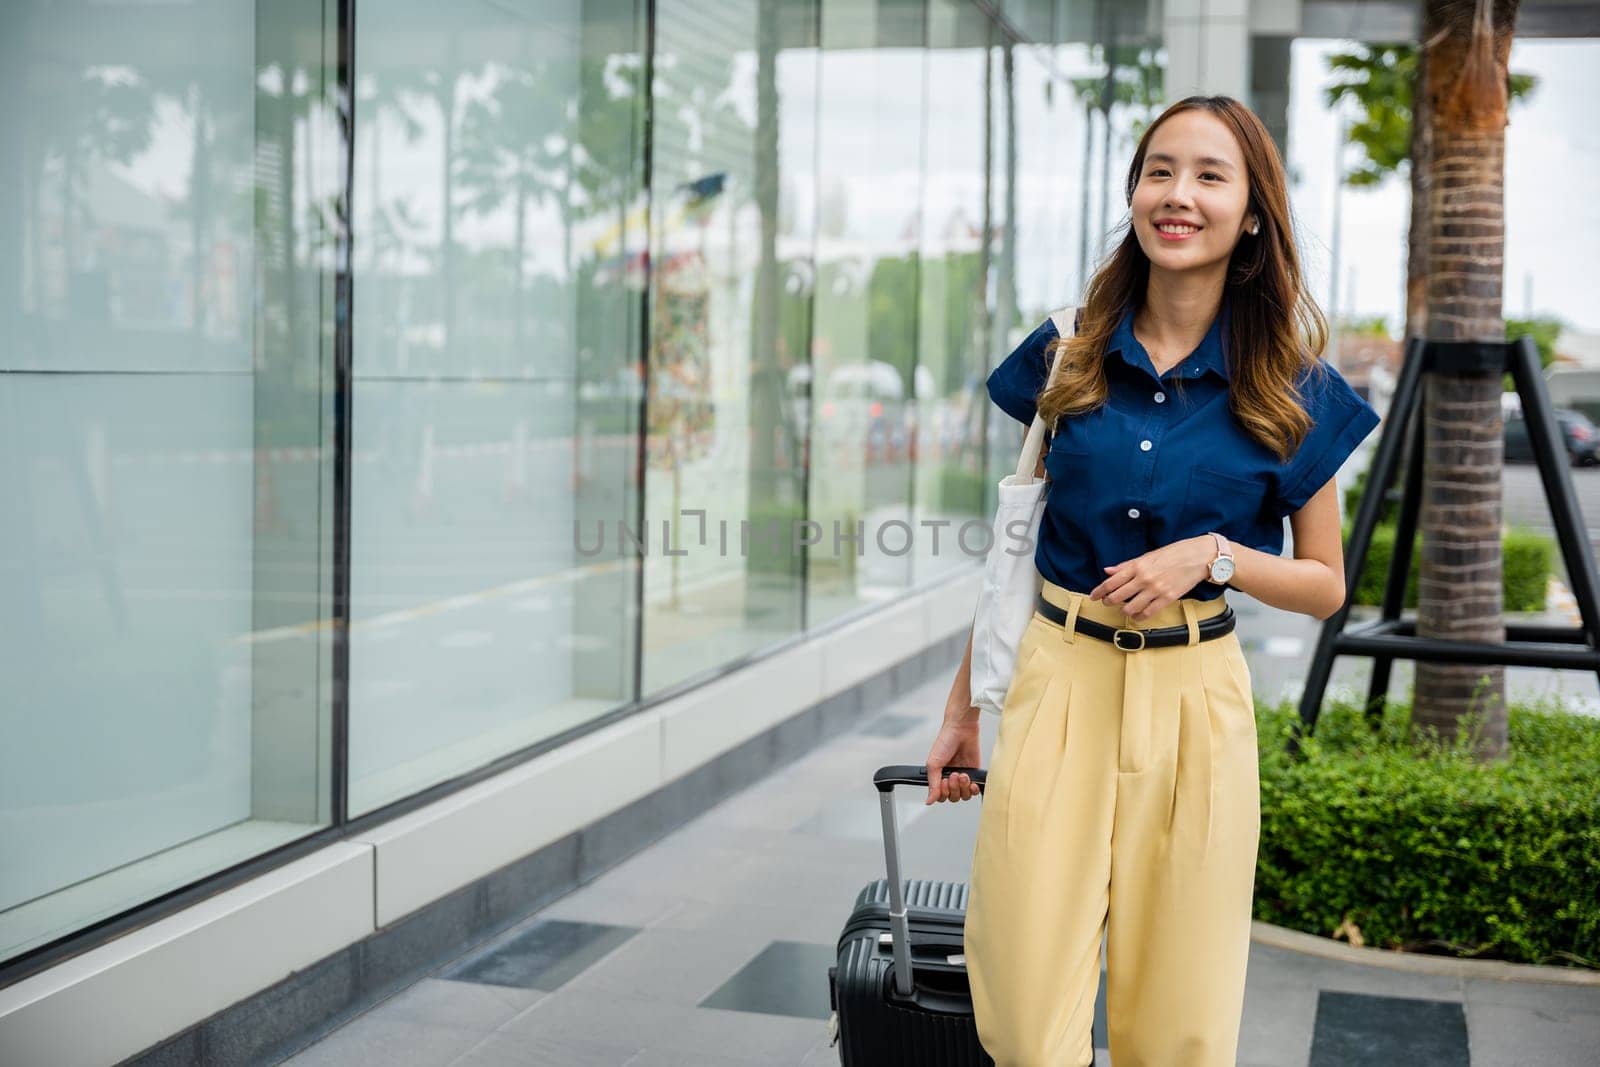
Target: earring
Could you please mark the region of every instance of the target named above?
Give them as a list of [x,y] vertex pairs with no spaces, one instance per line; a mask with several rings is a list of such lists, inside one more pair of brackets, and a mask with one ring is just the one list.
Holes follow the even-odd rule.
[[1258,235],[1260,231],[1260,226],[1258,221],[1250,231],[1251,235]]

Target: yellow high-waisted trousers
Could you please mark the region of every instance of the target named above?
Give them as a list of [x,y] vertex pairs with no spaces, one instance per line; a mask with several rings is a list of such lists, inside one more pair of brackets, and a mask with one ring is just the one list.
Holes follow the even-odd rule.
[[[973,862],[964,944],[979,1039],[999,1067],[1081,1067],[1093,1061],[1091,1038],[1102,934],[1106,936],[1107,1018],[1110,1053],[1116,1067],[1234,1067],[1244,994],[1259,827],[1258,755],[1250,673],[1235,631],[1201,643],[1195,626],[1226,608],[1226,594],[1213,600],[1180,599],[1146,619],[1130,620],[1119,607],[1045,581],[1044,597],[1069,612],[1066,627],[1035,613],[1022,639],[988,768]],[[1130,629],[1188,625],[1189,644],[1129,651],[1071,629],[1079,616]]]

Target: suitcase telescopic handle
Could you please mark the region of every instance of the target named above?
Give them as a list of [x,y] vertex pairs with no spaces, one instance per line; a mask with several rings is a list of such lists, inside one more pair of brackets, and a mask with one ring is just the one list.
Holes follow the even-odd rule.
[[[874,775],[874,785],[881,792],[888,792],[897,786],[918,786],[927,787],[929,783],[926,766],[902,765],[891,765],[880,768]],[[942,777],[948,777],[954,774],[967,774],[981,791],[985,783],[986,771],[981,768],[952,766],[944,768]]]
[[[909,941],[909,926],[900,869],[898,829],[893,793],[897,785],[928,787],[929,779],[926,766],[908,765],[888,765],[875,771],[874,784],[879,792],[890,900],[890,929],[894,959],[895,984],[897,992],[909,998],[914,990]],[[944,768],[942,777],[964,773],[983,791],[986,777],[985,769],[957,766]]]

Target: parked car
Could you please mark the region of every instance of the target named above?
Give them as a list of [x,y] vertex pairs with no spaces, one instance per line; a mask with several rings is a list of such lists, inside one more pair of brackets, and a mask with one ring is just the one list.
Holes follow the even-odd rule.
[[[1600,462],[1600,430],[1579,410],[1568,408],[1555,408],[1554,413],[1560,426],[1571,463],[1576,466],[1589,466]],[[1533,462],[1534,456],[1526,423],[1519,411],[1504,410],[1504,457],[1506,462]]]

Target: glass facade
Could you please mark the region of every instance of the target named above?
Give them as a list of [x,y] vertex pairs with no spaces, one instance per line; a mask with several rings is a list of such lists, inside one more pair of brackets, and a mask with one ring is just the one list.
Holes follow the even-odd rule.
[[293,0],[270,4],[154,5],[8,4],[0,15],[0,78],[8,104],[0,118],[0,677],[0,959],[24,952],[327,825],[332,821],[330,648],[334,589],[333,302],[341,171],[324,5]]
[[0,713],[0,963],[16,960],[165,896],[509,758],[558,743],[604,718],[710,678],[791,639],[979,564],[991,487],[1013,465],[1020,434],[988,405],[983,380],[1027,328],[1082,287],[1089,231],[1120,205],[1114,174],[1089,187],[1098,51],[1066,35],[1069,4],[948,0],[513,0],[473,6],[401,0],[175,3],[17,0],[0,10],[0,242]]
[[574,549],[573,523],[592,514],[614,516],[635,528],[638,389],[627,377],[638,355],[647,210],[643,169],[644,19],[632,2],[454,4],[401,0],[356,5],[350,665],[350,811],[358,816],[575,726],[634,697],[636,563],[616,553],[583,560]]

